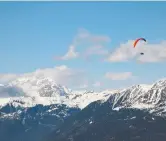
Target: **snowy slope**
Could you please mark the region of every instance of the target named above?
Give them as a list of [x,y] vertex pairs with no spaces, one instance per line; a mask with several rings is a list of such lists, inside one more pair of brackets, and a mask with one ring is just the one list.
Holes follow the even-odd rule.
[[85,108],[88,105],[92,102],[99,100],[103,101],[104,102],[113,94],[115,93],[111,91],[106,92],[108,93],[101,92],[99,93],[95,92],[91,92],[77,93],[74,92],[67,96],[67,99],[65,99],[64,104],[72,106],[76,106],[80,108],[81,109]]
[[133,86],[124,90],[120,92],[116,93],[109,98],[109,101],[112,106],[112,109],[117,110],[120,108],[131,108],[144,109],[148,110],[152,113],[156,113],[158,115],[166,115],[166,79],[161,79],[163,80],[160,80],[151,85],[139,85]]
[[95,101],[99,100],[106,101],[112,93],[111,92],[107,93],[97,93],[93,92],[95,93],[71,93],[65,96],[58,96],[60,95],[50,97],[32,96],[24,96],[16,97],[4,98],[0,98],[0,107],[5,105],[9,103],[16,107],[18,106],[25,107],[32,107],[38,104],[46,105],[57,104],[64,104],[68,106],[69,107],[80,107],[78,108],[82,109],[92,102]]

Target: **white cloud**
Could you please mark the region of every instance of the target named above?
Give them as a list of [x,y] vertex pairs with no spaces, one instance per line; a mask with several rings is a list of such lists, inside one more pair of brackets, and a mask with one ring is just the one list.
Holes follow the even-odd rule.
[[68,52],[63,56],[61,57],[56,57],[57,60],[67,60],[77,58],[79,55],[79,53],[75,51],[75,46],[71,45],[69,48]]
[[[107,59],[107,61],[112,62],[120,62],[129,61],[131,59],[135,59],[142,62],[157,62],[166,61],[166,41],[163,41],[157,44],[150,44],[142,42],[139,42],[136,47],[137,48],[133,48],[133,40],[132,42],[131,40],[126,43],[120,45],[120,47],[115,50],[115,51],[111,53]],[[145,55],[140,55],[141,52],[145,53],[143,54]]]
[[74,39],[73,44],[77,45],[80,44],[81,44],[85,42],[87,43],[88,42],[97,44],[95,43],[104,43],[109,42],[111,41],[109,36],[103,35],[99,35],[93,34],[87,30],[83,28],[80,28],[78,31],[78,32]]
[[108,72],[105,74],[105,78],[113,80],[124,80],[128,79],[132,77],[132,73],[130,72]]
[[142,62],[161,62],[166,61],[166,41],[164,41],[158,44],[148,44],[144,47],[144,51],[142,51],[146,54],[144,55],[139,57],[138,60]]
[[[81,56],[100,55],[106,54],[109,52],[105,49],[104,48],[104,43],[110,42],[110,38],[108,36],[102,35],[96,35],[89,32],[88,30],[84,29],[79,29],[77,34],[74,38],[72,43],[69,47],[68,52],[64,55],[60,57],[55,57],[56,60],[67,60],[76,58]],[[75,50],[77,49],[78,51],[81,46],[85,46],[85,51],[83,48],[83,51],[79,52]],[[101,47],[103,48],[98,48]]]
[[53,68],[39,69],[35,71],[32,75],[36,74],[35,75],[35,76],[42,77],[48,77],[54,80],[59,84],[69,86],[76,86],[81,85],[84,80],[85,75],[83,70],[78,70],[70,68],[65,65],[61,65],[63,66],[58,66]]
[[10,81],[11,81],[18,77],[18,74],[14,74],[9,73],[5,74],[0,74],[0,83],[4,84],[9,82]]
[[96,87],[100,87],[101,85],[102,84],[98,81],[94,83],[93,86]]
[[60,65],[62,66],[57,66],[53,68],[37,69],[36,71],[28,73],[20,74],[0,74],[0,83],[4,84],[5,83],[10,82],[15,79],[20,78],[30,78],[30,80],[33,80],[43,78],[50,78],[52,79],[58,84],[64,85],[72,88],[73,87],[79,87],[79,86],[84,84],[84,83],[87,79],[85,72],[82,70],[73,69],[68,67],[64,65]]
[[86,58],[87,57],[93,55],[107,55],[108,54],[108,50],[106,50],[103,46],[99,45],[95,46],[93,46],[88,48],[85,52],[84,54]]

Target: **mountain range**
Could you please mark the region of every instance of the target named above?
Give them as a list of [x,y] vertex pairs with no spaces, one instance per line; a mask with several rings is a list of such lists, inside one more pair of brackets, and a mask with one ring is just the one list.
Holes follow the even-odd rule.
[[166,116],[166,79],[161,79],[150,85],[134,85],[125,89],[115,90],[108,90],[100,92],[88,91],[78,92],[80,91],[73,91],[56,83],[53,79],[47,77],[31,76],[22,76],[6,84],[0,84],[0,138],[4,141],[65,141],[69,140],[74,141],[114,141],[112,140],[120,141],[125,140],[123,141],[135,140],[139,141],[146,140],[163,141],[166,137],[166,128],[164,125],[166,122],[165,118]]

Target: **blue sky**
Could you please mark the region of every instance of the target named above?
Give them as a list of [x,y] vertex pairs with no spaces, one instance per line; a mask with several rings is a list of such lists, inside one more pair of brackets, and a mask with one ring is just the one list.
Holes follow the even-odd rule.
[[[166,36],[165,32],[166,26],[166,19],[165,15],[166,11],[166,2],[0,2],[0,57],[1,55],[0,64],[1,64],[0,71],[1,74],[19,74],[32,72],[38,69],[52,68],[64,65],[73,70],[81,70],[85,71],[86,83],[81,85],[88,85],[96,83],[96,89],[107,88],[115,88],[127,86],[139,83],[150,83],[166,76],[166,64],[165,66],[166,55],[164,57],[164,52],[166,53]],[[143,37],[147,39],[147,44],[141,46],[145,46],[147,53],[142,59],[144,63],[138,63],[138,61],[133,58],[137,56],[132,52],[136,51],[132,47],[132,41],[139,37]],[[79,53],[75,57],[67,58],[65,61],[62,56],[66,54],[71,46],[75,47],[73,51]],[[79,36],[86,33],[87,37],[82,41],[77,41],[78,45],[75,42],[75,38],[79,40]],[[116,56],[121,54],[124,55],[121,60],[116,61]],[[95,48],[93,53],[87,57],[87,52],[90,52],[90,48]],[[54,59],[59,55],[62,59]],[[93,38],[97,39],[94,41],[88,41]],[[102,47],[96,52],[98,46]],[[71,78],[73,81],[79,78]],[[126,53],[127,58],[123,59]],[[114,58],[113,61],[108,58]],[[131,51],[127,51],[129,47]],[[141,59],[139,55],[137,59]],[[117,75],[120,77],[113,77]]]

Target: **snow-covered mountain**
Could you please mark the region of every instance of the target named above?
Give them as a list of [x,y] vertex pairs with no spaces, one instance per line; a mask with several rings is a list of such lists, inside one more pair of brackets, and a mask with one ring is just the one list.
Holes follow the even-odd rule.
[[117,110],[120,108],[129,108],[148,109],[152,112],[163,115],[166,111],[166,79],[162,79],[158,81],[151,85],[135,85],[125,89],[119,90],[106,90],[101,92],[87,91],[81,92],[73,91],[63,86],[59,85],[53,80],[49,78],[30,76],[25,77],[22,76],[11,82],[6,85],[0,85],[0,91],[1,95],[8,95],[13,97],[0,98],[0,103],[1,107],[7,104],[11,104],[16,107],[18,106],[23,107],[32,107],[39,104],[45,105],[58,104],[63,104],[69,107],[77,107],[81,109],[85,108],[86,106],[95,101],[99,101],[104,102],[109,99],[111,106],[112,104],[112,109]]
[[[103,100],[108,98],[112,93],[113,92],[102,93],[98,93],[91,91],[77,92],[79,91],[73,91],[69,89],[64,86],[59,85],[53,80],[47,77],[45,78],[41,77],[29,76],[25,77],[24,75],[24,77],[20,77],[17,79],[5,85],[1,85],[0,90],[0,96],[6,95],[9,97],[5,98],[5,97],[0,98],[0,104],[1,106],[8,103],[11,103],[16,106],[29,107],[36,106],[34,105],[40,104],[44,105],[57,104],[65,104],[69,106],[70,107],[77,107],[81,108],[81,109],[85,107],[90,103],[97,100]],[[16,102],[18,101],[23,101],[21,102]]]
[[[125,119],[123,120],[123,117],[128,118],[128,114],[130,114],[134,111],[140,110],[143,115],[141,118],[141,122],[144,122],[144,118],[147,111],[163,118],[166,116],[166,79],[160,80],[151,85],[136,85],[129,87],[125,89],[117,90],[106,90],[101,92],[87,91],[73,91],[63,86],[59,85],[53,80],[47,77],[22,76],[13,81],[9,83],[4,85],[0,85],[0,126],[5,128],[5,130],[0,130],[0,138],[7,141],[15,141],[19,140],[30,141],[38,141],[53,130],[58,130],[64,124],[66,130],[66,119],[74,128],[72,129],[75,130],[75,119],[74,115],[78,115],[79,125],[85,122],[88,129],[90,125],[94,125],[93,122],[98,122],[98,118],[103,120],[100,124],[106,123],[104,119],[111,120],[110,123],[115,120],[116,125],[120,120],[124,121],[122,126],[126,127]],[[139,119],[139,114],[134,114],[129,118],[129,122],[134,117],[136,117],[135,120]],[[13,133],[9,140],[8,132]],[[121,114],[118,120],[117,117],[116,114]],[[95,130],[101,126],[95,125]],[[20,136],[14,136],[16,131]],[[131,109],[132,108],[131,113],[125,112]],[[18,127],[19,130],[15,131],[15,127]],[[82,132],[82,128],[86,127],[84,126],[79,128]],[[126,125],[130,129],[131,125]],[[102,110],[102,116],[100,113]],[[113,117],[117,118],[112,119]],[[66,135],[66,131],[64,132]]]
[[45,141],[49,140],[52,141],[68,141],[69,139],[73,141],[78,141],[76,140],[83,141],[87,140],[94,141],[106,141],[110,140],[117,141],[131,141],[135,140],[140,141],[147,140],[156,141],[160,140],[161,141],[165,141],[166,133],[165,134],[166,128],[164,125],[166,124],[166,116],[165,112],[166,108],[166,79],[158,81],[151,85],[136,85],[116,92],[109,97],[109,99],[102,103],[99,101],[94,102],[90,104],[73,117],[71,119],[73,120],[66,120],[62,126],[57,129],[50,135],[48,137]]
[[115,95],[110,96],[109,101],[112,106],[112,109],[117,110],[120,108],[130,108],[145,109],[149,111],[158,115],[162,115],[166,116],[166,79],[161,79],[163,80],[160,80],[151,85],[136,85],[129,88],[123,90],[119,92],[114,94]]
[[165,127],[166,122],[166,118],[164,117],[154,115],[149,113],[148,111],[136,109],[130,109],[126,108],[118,110],[119,111],[113,110],[112,111],[109,101],[103,102],[105,103],[94,102],[90,104],[85,108],[68,120],[65,120],[62,126],[61,126],[55,130],[50,134],[48,136],[44,141],[70,141],[68,140],[75,141],[165,141],[166,135],[166,125]]

